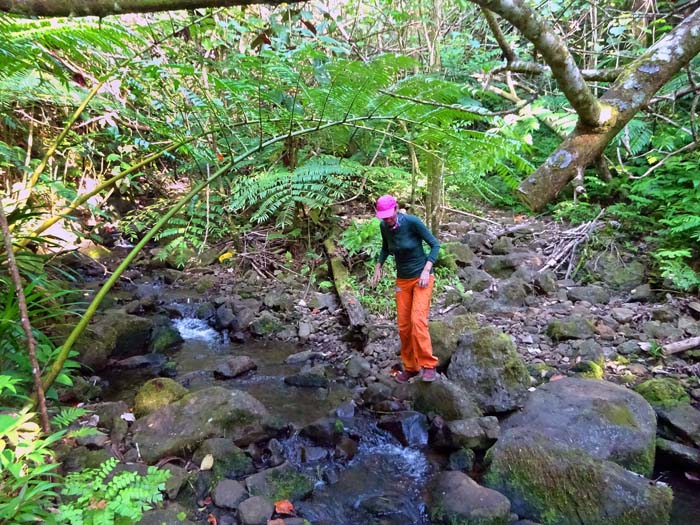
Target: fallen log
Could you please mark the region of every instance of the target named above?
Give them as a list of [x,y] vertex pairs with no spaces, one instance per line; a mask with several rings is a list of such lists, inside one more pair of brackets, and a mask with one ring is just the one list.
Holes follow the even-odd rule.
[[[661,346],[664,355],[671,355],[695,348],[700,347],[700,337],[692,337],[690,338],[666,344]],[[647,351],[651,350],[652,344],[650,343],[639,343],[640,349]]]
[[324,244],[330,263],[333,281],[342,305],[347,313],[351,328],[363,328],[366,324],[366,314],[359,300],[355,295],[350,283],[350,275],[343,261],[342,257],[338,255],[336,246],[332,240],[326,239]]

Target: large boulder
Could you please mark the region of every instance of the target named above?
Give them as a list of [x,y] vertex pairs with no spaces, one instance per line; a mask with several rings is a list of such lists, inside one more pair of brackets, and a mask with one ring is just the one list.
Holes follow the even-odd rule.
[[517,408],[524,402],[530,382],[530,377],[526,367],[517,353],[515,345],[509,336],[492,327],[487,327],[465,334],[460,340],[458,347],[452,358],[447,371],[448,378],[466,389],[484,412],[504,412]]
[[439,359],[439,368],[446,368],[456,348],[460,337],[464,332],[468,330],[472,331],[478,329],[478,324],[473,316],[469,315],[457,315],[445,320],[437,320],[429,322],[429,331],[431,339],[433,355]]
[[139,390],[135,397],[134,404],[134,413],[136,417],[142,417],[151,413],[169,404],[182,398],[188,393],[187,389],[172,379],[159,377],[147,381]]
[[447,471],[439,474],[429,485],[429,500],[428,511],[431,517],[431,523],[450,525],[456,524],[465,525],[506,525],[511,522],[510,509],[510,503],[506,497],[496,491],[480,486],[465,474],[457,471]]
[[654,483],[610,461],[600,460],[584,452],[573,443],[563,443],[533,429],[516,428],[507,431],[489,451],[488,455],[491,462],[483,482],[487,486],[503,494],[510,500],[513,511],[522,517],[548,525],[660,525],[668,523],[673,492],[666,486]]
[[106,312],[92,324],[88,326],[84,333],[78,338],[75,344],[75,349],[79,354],[76,359],[84,366],[98,372],[107,365],[110,358],[124,358],[142,353],[149,346],[153,324],[152,320],[129,314],[117,309]]
[[547,435],[549,440],[559,442],[569,447],[574,447],[589,455],[595,460],[609,460],[642,475],[650,475],[654,464],[655,450],[656,417],[653,409],[640,395],[623,387],[605,381],[577,378],[566,378],[540,386],[528,399],[522,410],[502,423],[502,430],[521,428],[541,432]]
[[598,255],[591,256],[585,265],[586,269],[590,274],[593,280],[598,280],[603,282],[610,287],[616,290],[629,292],[645,282],[646,278],[646,268],[639,260],[621,261],[615,252],[617,250],[610,250]]
[[416,382],[413,386],[413,409],[426,414],[436,414],[447,420],[462,419],[481,416],[482,412],[466,390],[452,381],[444,379],[432,383]]
[[235,440],[243,437],[259,428],[261,419],[267,416],[267,410],[258,400],[245,392],[217,387],[211,387],[187,395],[178,401],[170,404],[136,421],[133,426],[134,442],[138,443],[142,458],[150,464],[167,455],[175,455],[192,450],[204,440],[213,437],[225,437]]

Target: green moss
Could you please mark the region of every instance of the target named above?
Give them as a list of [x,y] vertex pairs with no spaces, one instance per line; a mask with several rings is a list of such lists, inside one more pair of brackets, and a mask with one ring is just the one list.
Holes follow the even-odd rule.
[[593,361],[581,361],[572,367],[572,371],[576,372],[577,376],[590,379],[603,379],[603,370],[600,365]]
[[302,498],[308,494],[313,490],[313,482],[301,473],[291,470],[283,470],[271,473],[269,482],[272,487],[272,501],[278,501],[286,499],[293,500]]
[[334,423],[334,431],[339,434],[343,433],[345,428],[343,423],[340,419],[336,419]]
[[670,378],[662,378],[648,380],[638,385],[635,390],[647,400],[651,405],[666,408],[670,408],[690,401],[689,397],[681,383],[677,380]]
[[599,406],[596,406],[596,411],[606,419],[615,425],[623,427],[628,427],[637,429],[638,427],[637,423],[630,409],[626,405],[608,403],[604,403]]
[[189,391],[171,378],[156,378],[146,382],[135,397],[134,413],[138,418],[147,415],[184,397]]

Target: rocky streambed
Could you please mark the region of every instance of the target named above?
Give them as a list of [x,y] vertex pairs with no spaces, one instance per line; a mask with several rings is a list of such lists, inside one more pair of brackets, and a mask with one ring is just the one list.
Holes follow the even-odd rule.
[[[647,283],[646,269],[636,257],[609,248],[591,255],[576,281],[552,270],[552,246],[568,234],[556,225],[537,222],[497,225],[453,222],[445,226],[444,264],[452,265],[460,280],[435,295],[430,330],[441,367],[438,382],[396,385],[389,375],[397,361],[398,339],[392,320],[371,317],[364,327],[350,329],[334,294],[321,293],[292,275],[273,281],[232,274],[215,265],[185,274],[171,269],[135,268],[78,345],[81,361],[95,373],[61,396],[86,402],[98,417],[91,420],[102,433],[64,452],[67,469],[86,468],[114,454],[130,469],[154,463],[171,470],[167,508],[151,512],[142,523],[208,522],[254,524],[280,519],[276,524],[439,524],[631,524],[694,523],[700,507],[693,485],[694,472],[700,471],[700,422],[697,354],[692,350],[664,356],[661,346],[700,335],[699,306],[690,298],[658,292]],[[273,504],[287,498],[295,508],[286,513]],[[677,488],[675,501],[667,481]]]

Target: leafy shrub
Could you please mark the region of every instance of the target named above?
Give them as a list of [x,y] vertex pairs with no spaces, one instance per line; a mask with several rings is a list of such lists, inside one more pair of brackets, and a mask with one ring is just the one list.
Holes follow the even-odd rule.
[[113,474],[118,462],[115,458],[110,458],[98,468],[70,474],[66,477],[61,495],[65,497],[77,497],[74,500],[59,506],[59,522],[75,525],[125,525],[139,522],[144,512],[163,500],[162,492],[171,473],[152,466],[148,468],[147,474],[142,476],[135,472],[125,471]]

